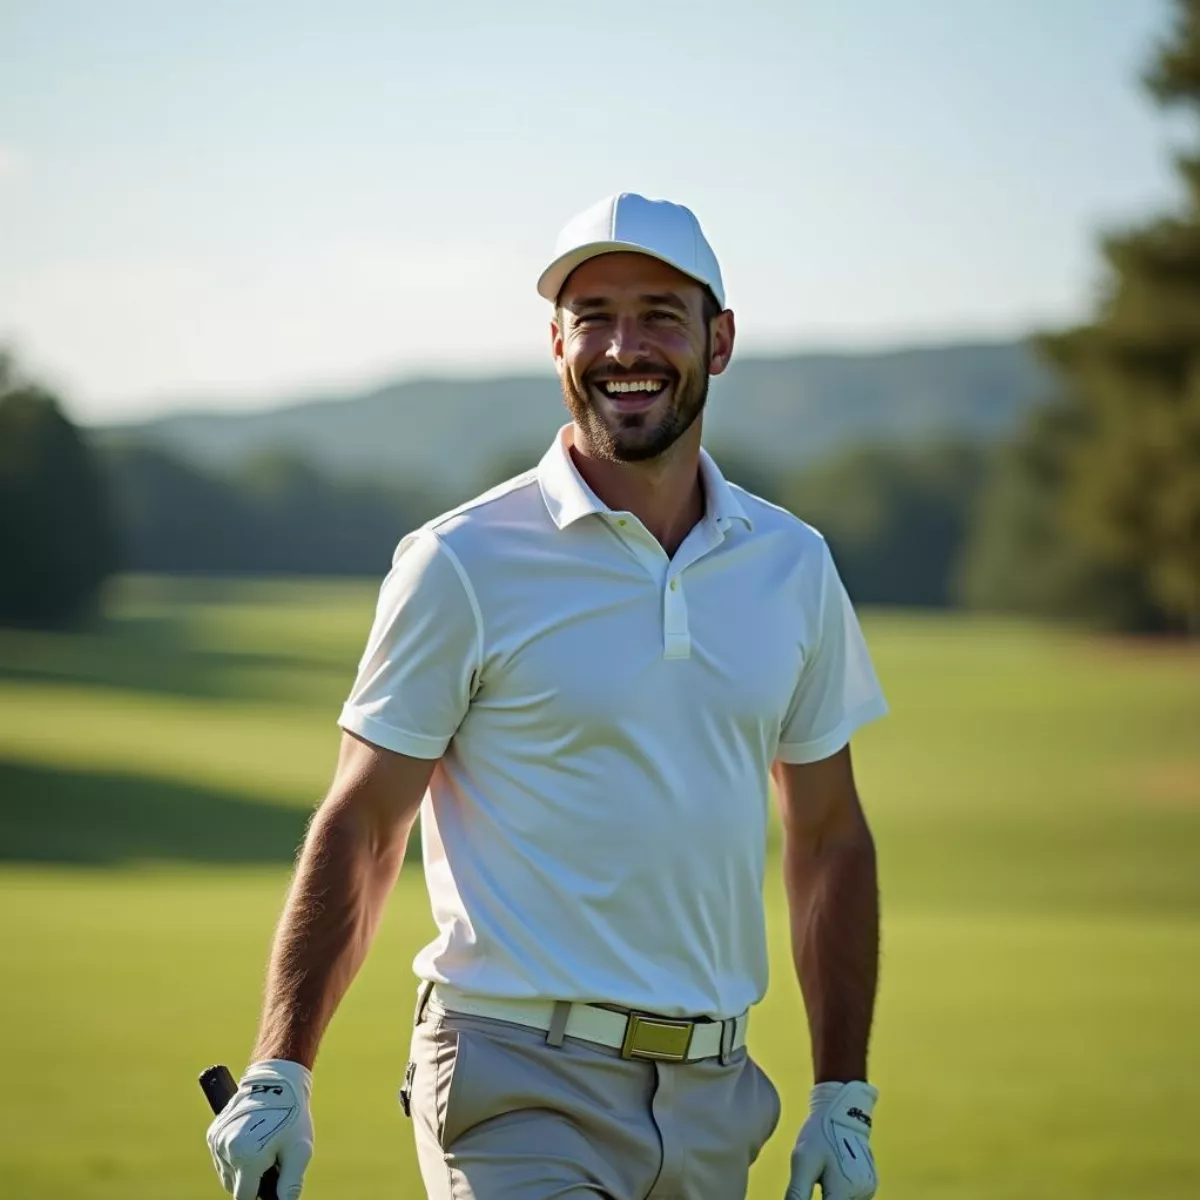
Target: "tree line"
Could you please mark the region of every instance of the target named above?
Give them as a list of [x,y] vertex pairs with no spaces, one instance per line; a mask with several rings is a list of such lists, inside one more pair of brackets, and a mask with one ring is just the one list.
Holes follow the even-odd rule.
[[[132,440],[92,448],[50,393],[19,380],[11,360],[0,360],[0,554],[9,566],[3,577],[21,589],[0,589],[0,615],[13,622],[61,623],[93,612],[102,579],[116,571],[209,575],[380,575],[402,533],[466,498],[416,486],[332,478],[295,454],[282,451],[252,459],[231,470],[204,467],[162,447]],[[947,442],[923,447],[865,446],[790,476],[716,449],[716,456],[731,479],[802,516],[827,534],[851,593],[862,602],[944,606],[958,602],[957,568],[991,452],[980,443]],[[525,455],[499,462],[476,483],[480,491],[535,463],[545,447],[531,446]]]
[[[465,498],[394,483],[333,478],[294,454],[280,451],[226,470],[199,465],[168,449],[136,441],[92,446],[50,393],[19,380],[11,361],[0,362],[0,623],[58,625],[86,619],[97,611],[103,581],[117,571],[204,575],[383,575],[400,535]],[[1025,517],[1045,524],[1047,497],[1039,473],[1026,470],[1027,447],[951,440],[923,445],[865,444],[791,473],[769,471],[753,460],[713,450],[728,478],[801,516],[827,536],[849,591],[858,603],[942,608],[963,605],[1081,617],[1121,628],[1155,628],[1157,623],[1117,587],[1110,610],[1101,612],[1098,592],[1065,590],[1039,560],[1036,578],[1029,565],[1044,549],[1039,536],[1022,543]],[[536,462],[543,447],[531,447],[527,455],[500,462],[477,483],[480,490]]]
[[[6,565],[0,590],[0,618],[17,623],[63,623],[93,613],[104,577],[118,571],[208,575],[381,575],[401,535],[464,498],[417,486],[333,478],[297,455],[283,451],[251,459],[231,471],[204,467],[162,447],[133,440],[91,447],[51,394],[20,379],[11,359],[0,359],[0,556]],[[959,601],[958,567],[992,452],[982,444],[958,441],[918,447],[864,446],[790,475],[714,450],[729,478],[802,516],[829,537],[847,585],[859,602],[946,607]],[[476,484],[482,490],[535,463],[545,447],[531,446],[526,455],[496,463]]]

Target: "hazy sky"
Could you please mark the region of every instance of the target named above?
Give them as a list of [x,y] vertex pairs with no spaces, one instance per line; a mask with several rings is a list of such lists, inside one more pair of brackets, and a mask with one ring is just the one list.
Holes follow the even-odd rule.
[[558,228],[570,214],[613,190],[638,190],[693,206],[720,258],[745,349],[853,346],[1015,332],[1084,315],[1097,278],[1096,231],[1140,217],[1174,198],[1168,127],[1135,80],[1167,18],[1167,0],[643,0],[639,3],[421,2],[0,0],[0,337],[67,394],[71,411],[85,420],[117,419],[202,400],[255,404],[299,390],[360,385],[416,370],[459,373],[546,363],[546,307],[533,290]]

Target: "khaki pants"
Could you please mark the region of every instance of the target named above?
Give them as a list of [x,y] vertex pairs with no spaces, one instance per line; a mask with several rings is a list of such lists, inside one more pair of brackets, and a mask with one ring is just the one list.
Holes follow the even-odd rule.
[[723,1066],[718,1057],[685,1064],[621,1058],[619,1051],[569,1038],[555,1048],[540,1031],[503,1021],[427,1010],[413,1032],[408,1089],[420,1168],[429,1200],[738,1200],[745,1196],[749,1168],[778,1122],[781,1105],[775,1088],[743,1048]]

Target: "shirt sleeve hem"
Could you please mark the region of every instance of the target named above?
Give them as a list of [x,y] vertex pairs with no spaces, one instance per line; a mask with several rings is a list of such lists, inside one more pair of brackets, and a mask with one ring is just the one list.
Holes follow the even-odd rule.
[[440,758],[451,740],[413,733],[399,729],[366,715],[350,705],[345,705],[337,721],[341,728],[357,735],[376,746],[411,757],[430,760]]
[[820,738],[804,743],[780,743],[777,753],[778,760],[785,763],[802,764],[820,761],[834,755],[848,744],[853,733],[862,726],[885,715],[889,709],[882,695],[877,694],[846,716],[832,732]]

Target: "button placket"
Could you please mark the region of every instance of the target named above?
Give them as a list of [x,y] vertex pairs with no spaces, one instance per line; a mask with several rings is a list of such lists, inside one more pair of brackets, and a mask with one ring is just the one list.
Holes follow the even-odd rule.
[[721,544],[725,535],[717,526],[708,522],[701,522],[691,532],[668,565],[663,596],[664,659],[683,659],[691,656],[691,642],[684,582],[684,575],[687,569]]
[[686,600],[680,574],[670,576],[663,593],[664,657],[670,659],[686,658],[690,656],[691,646]]
[[686,599],[684,594],[683,575],[688,568],[718,546],[724,539],[724,531],[711,522],[700,522],[689,534],[672,559],[668,560],[659,542],[648,534],[638,520],[630,514],[608,514],[608,525],[611,530],[663,589],[663,653],[665,659],[687,659],[692,651]]

